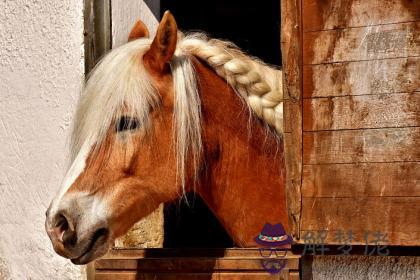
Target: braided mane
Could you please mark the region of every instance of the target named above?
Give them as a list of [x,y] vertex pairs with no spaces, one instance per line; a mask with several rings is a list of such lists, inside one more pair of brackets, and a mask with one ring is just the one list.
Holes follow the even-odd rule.
[[247,55],[241,51],[233,44],[229,42],[215,39],[208,39],[205,35],[197,33],[184,36],[180,33],[180,40],[178,47],[182,51],[195,56],[204,61],[214,69],[217,74],[225,79],[231,87],[235,89],[247,102],[250,107],[256,114],[261,119],[271,126],[276,129],[277,133],[281,136],[283,132],[283,102],[282,79],[282,71],[264,63],[258,59]]

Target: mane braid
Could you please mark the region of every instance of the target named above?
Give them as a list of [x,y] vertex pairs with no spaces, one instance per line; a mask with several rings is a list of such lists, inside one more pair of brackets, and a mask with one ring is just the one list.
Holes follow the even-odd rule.
[[182,38],[179,47],[186,52],[201,59],[214,69],[217,74],[225,79],[229,85],[243,97],[252,110],[261,119],[271,126],[276,129],[277,134],[281,137],[283,132],[283,102],[282,79],[282,71],[266,64],[256,58],[247,55],[241,51],[232,43],[215,39],[208,39],[205,35],[198,33],[193,33]]
[[[280,137],[283,131],[283,113],[281,71],[267,65],[255,58],[246,55],[231,43],[214,39],[210,40],[202,34],[192,34],[185,36],[180,33],[176,52],[170,63],[174,86],[174,121],[173,130],[177,175],[185,195],[187,161],[191,162],[195,176],[197,175],[198,162],[202,151],[201,126],[201,108],[196,76],[190,57],[195,56],[206,62],[220,76],[243,98],[256,115],[276,130]],[[113,125],[123,115],[136,118],[141,128],[148,130],[153,125],[150,121],[149,112],[159,106],[160,97],[153,85],[150,77],[143,64],[143,56],[150,46],[151,40],[142,38],[135,40],[113,50],[103,58],[91,73],[78,103],[71,138],[71,159],[74,160],[82,148],[91,147],[97,150]]]

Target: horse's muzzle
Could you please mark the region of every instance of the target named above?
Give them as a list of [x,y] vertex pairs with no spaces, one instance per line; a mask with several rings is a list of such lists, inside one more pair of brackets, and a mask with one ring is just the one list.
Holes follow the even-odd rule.
[[109,248],[110,240],[110,232],[105,222],[102,221],[96,217],[82,215],[77,206],[72,203],[65,203],[66,207],[54,207],[54,210],[48,209],[46,213],[46,220],[45,225],[46,231],[52,243],[55,252],[61,256],[70,259],[75,264],[85,264],[105,254]]

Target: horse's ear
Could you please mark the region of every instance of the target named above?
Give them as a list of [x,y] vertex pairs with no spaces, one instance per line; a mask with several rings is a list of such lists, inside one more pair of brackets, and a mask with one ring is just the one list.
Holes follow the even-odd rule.
[[144,61],[147,62],[152,69],[153,70],[159,73],[164,71],[172,57],[175,51],[177,42],[177,25],[175,20],[172,14],[168,11],[166,11],[159,25],[154,39],[149,50],[148,50],[144,56]]
[[149,31],[145,24],[140,20],[138,20],[133,27],[128,37],[128,42],[141,38],[148,38],[149,36]]

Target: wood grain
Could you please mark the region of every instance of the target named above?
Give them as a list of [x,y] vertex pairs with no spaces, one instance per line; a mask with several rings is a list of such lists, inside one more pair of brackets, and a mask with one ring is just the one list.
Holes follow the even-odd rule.
[[[261,263],[261,257],[252,259],[215,259],[202,257],[204,258],[175,258],[167,259],[163,258],[159,259],[150,258],[142,259],[132,259],[128,260],[124,259],[106,259],[95,261],[95,269],[102,269],[135,270],[139,269],[143,272],[158,271],[162,272],[170,270],[172,272],[181,272],[191,270],[203,272],[224,271],[232,270],[233,271],[259,271],[263,270]],[[298,259],[287,260],[288,268],[298,269],[299,263]]]
[[302,59],[301,61],[302,47],[301,12],[301,0],[285,0],[281,2],[281,40],[283,71],[283,92],[285,97],[288,101],[288,109],[292,109],[292,115],[285,116],[284,121],[284,126],[290,133],[284,133],[286,172],[286,188],[288,209],[290,218],[291,233],[295,238],[299,238],[299,233],[301,205],[301,194],[300,190],[301,186],[302,156],[302,114],[301,110],[302,98]]
[[260,254],[259,249],[213,249],[114,249],[101,259],[95,261],[94,267],[96,280],[113,279],[213,279],[236,279],[240,280],[247,279],[299,279],[299,260],[300,256],[288,252],[284,257],[285,263],[285,267],[279,274],[271,275],[265,270],[261,263],[263,259]]
[[[263,273],[198,273],[172,273],[168,274],[162,273],[145,273],[140,275],[136,272],[130,271],[99,271],[95,276],[95,280],[136,280],[140,279],[145,280],[217,280],[276,280],[289,280],[288,276],[275,275],[271,275],[267,272]],[[281,274],[285,275],[283,272]]]
[[325,0],[321,1],[303,0],[302,9],[303,17],[303,30],[307,31],[366,26],[384,24],[412,21],[420,20],[420,6],[416,1],[408,0],[382,0],[378,1],[368,0]]
[[325,98],[307,99],[303,100],[303,131],[310,131],[348,129],[371,128],[404,127],[411,126],[420,126],[420,92],[412,93],[390,94],[382,95],[351,96]]
[[404,162],[402,163],[373,163],[339,164],[304,165],[303,170],[303,174],[302,193],[303,197],[347,197],[400,196],[416,196],[420,197],[420,162]]
[[[303,243],[303,238],[309,231],[328,230],[327,244],[338,244],[334,237],[341,230],[352,230],[355,235],[352,244],[365,244],[364,231],[379,231],[386,233],[390,245],[419,245],[420,227],[417,220],[420,215],[420,150],[418,146],[420,138],[420,6],[416,1],[402,0],[369,1],[357,0],[328,0],[318,1],[302,0],[302,67],[303,98],[301,111],[292,103],[285,102],[285,118],[292,119],[302,113],[302,157],[303,161],[302,186],[301,238],[298,242]],[[294,124],[285,122],[286,131],[292,133]]]
[[302,230],[306,231],[319,230],[333,231],[342,230],[346,231],[351,230],[356,233],[373,232],[377,231],[388,234],[388,244],[393,245],[404,245],[416,243],[419,240],[404,240],[405,243],[400,243],[404,235],[410,238],[414,236],[419,236],[420,229],[418,221],[418,217],[420,217],[420,197],[370,197],[368,198],[303,198],[302,219]]
[[89,72],[94,68],[96,64],[111,48],[111,19],[110,10],[111,0],[105,0],[100,2],[92,0],[86,0],[84,3],[84,34],[85,76],[87,77]]
[[420,22],[411,22],[409,23],[404,23],[367,27],[344,29],[326,31],[312,32],[303,34],[303,65],[337,62],[353,61],[390,58],[420,56],[420,32],[417,31],[420,29]]
[[405,58],[390,59],[329,64],[313,65],[304,66],[303,71],[303,95],[305,98],[356,95],[394,93],[397,92],[409,92],[420,91],[420,57]]
[[[402,229],[402,231],[392,232],[387,232],[387,244],[382,244],[380,245],[397,246],[409,246],[418,247],[418,240],[420,240],[420,232],[407,232]],[[369,232],[368,237],[369,242],[366,244],[366,240],[365,236],[367,232],[366,230],[359,230],[357,231],[352,231],[353,235],[353,239],[351,241],[351,245],[368,245],[374,246],[376,244],[373,242],[375,232]],[[324,244],[329,245],[344,245],[349,243],[344,242],[340,242],[337,240],[337,236],[343,233],[348,234],[348,230],[342,229],[338,230],[330,230],[328,231],[326,239],[324,240]],[[314,236],[318,236],[323,233],[323,231],[309,230],[302,230],[301,235],[306,238],[310,234]],[[299,244],[305,244],[305,240],[302,238],[299,242]]]
[[420,161],[420,150],[417,145],[420,143],[420,127],[412,128],[373,129],[363,130],[322,131],[318,132],[305,132],[303,135],[303,164],[342,163],[373,162],[408,161]]
[[[149,248],[145,249],[137,248],[139,249],[131,248],[113,248],[101,259],[131,259],[154,258],[208,258],[241,259],[245,258],[247,259],[260,258],[260,253],[258,248],[208,248],[204,249],[190,248]],[[288,252],[287,257],[291,259],[295,258],[301,257]]]

